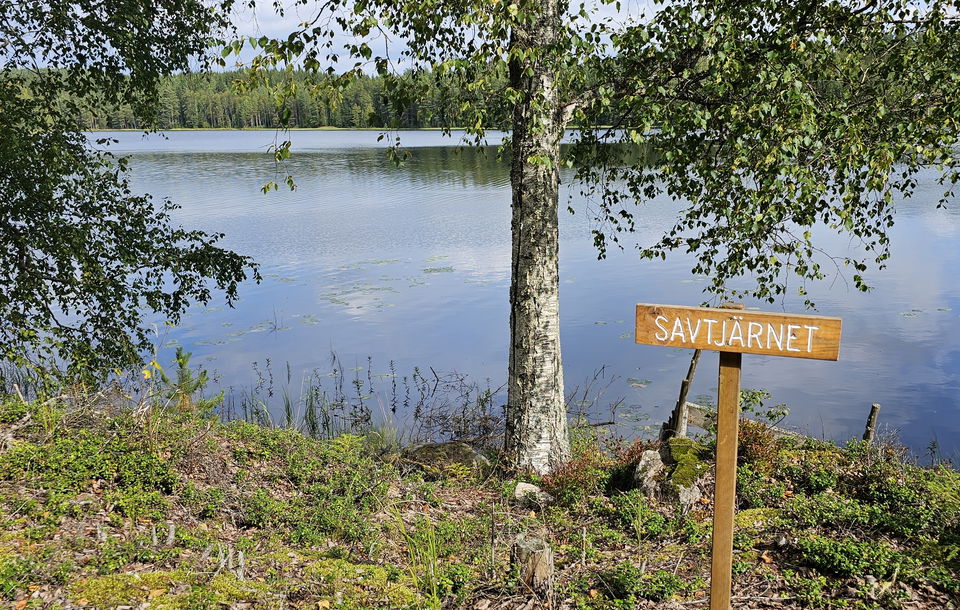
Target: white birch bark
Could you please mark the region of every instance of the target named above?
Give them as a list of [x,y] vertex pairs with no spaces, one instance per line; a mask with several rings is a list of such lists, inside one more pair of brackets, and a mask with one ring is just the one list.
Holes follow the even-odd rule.
[[559,155],[563,124],[556,93],[552,61],[544,52],[556,39],[559,23],[559,8],[556,0],[543,0],[536,19],[514,29],[511,36],[511,49],[534,49],[525,59],[511,61],[511,86],[525,94],[525,99],[515,106],[513,122],[511,182],[513,191],[512,210],[512,267],[510,297],[511,305],[506,450],[515,467],[545,473],[569,458],[569,442],[563,391],[563,378],[559,328],[558,221]]

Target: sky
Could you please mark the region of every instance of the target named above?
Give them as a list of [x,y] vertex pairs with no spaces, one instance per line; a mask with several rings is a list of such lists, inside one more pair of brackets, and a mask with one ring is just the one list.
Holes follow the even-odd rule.
[[[286,35],[299,24],[313,17],[316,3],[309,3],[305,6],[293,6],[292,2],[285,3],[288,7],[284,17],[277,15],[270,2],[260,2],[254,10],[244,7],[236,11],[234,21],[241,34],[273,37]],[[622,0],[620,11],[613,5],[592,0],[586,5],[596,7],[600,18],[610,18],[618,16],[622,18],[639,17],[651,14],[655,9],[655,2],[651,0]]]
[[[253,10],[245,6],[236,9],[233,22],[242,36],[250,36],[285,37],[302,23],[313,18],[318,3],[312,1],[305,6],[296,6],[294,2],[285,2],[285,14],[280,17],[273,8],[272,2],[260,2]],[[657,3],[653,0],[622,0],[618,5],[606,4],[597,0],[587,0],[586,7],[595,9],[598,20],[616,20],[623,21],[644,19],[655,12]],[[240,64],[249,62],[255,54],[246,49],[239,59]],[[343,36],[341,43],[347,42],[347,37]]]

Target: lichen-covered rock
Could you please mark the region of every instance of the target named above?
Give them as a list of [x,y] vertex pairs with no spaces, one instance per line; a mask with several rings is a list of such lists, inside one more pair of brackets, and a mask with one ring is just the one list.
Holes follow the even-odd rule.
[[425,444],[413,447],[404,452],[403,457],[406,461],[421,467],[434,475],[441,475],[450,471],[452,467],[465,468],[475,474],[483,474],[489,471],[491,466],[489,460],[468,444],[454,441],[450,442]]
[[552,495],[541,490],[538,486],[524,482],[517,482],[514,492],[514,499],[522,505],[534,507],[541,507],[552,503],[554,499]]
[[659,452],[654,450],[647,450],[642,453],[640,458],[634,469],[632,483],[634,488],[638,489],[649,498],[654,498],[658,496],[660,492],[660,487],[665,473],[666,467]]
[[703,493],[700,483],[701,478],[709,470],[709,466],[701,458],[704,448],[690,439],[677,437],[669,440],[666,447],[670,465],[669,473],[662,488],[666,495],[676,499],[682,506],[684,510],[688,510],[703,497]]

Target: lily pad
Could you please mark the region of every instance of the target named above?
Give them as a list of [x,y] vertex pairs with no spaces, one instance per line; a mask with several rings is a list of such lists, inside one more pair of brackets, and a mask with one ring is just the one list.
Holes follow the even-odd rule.
[[643,379],[632,377],[626,379],[627,382],[631,384],[632,387],[639,388],[643,388],[648,386],[652,381],[648,379]]

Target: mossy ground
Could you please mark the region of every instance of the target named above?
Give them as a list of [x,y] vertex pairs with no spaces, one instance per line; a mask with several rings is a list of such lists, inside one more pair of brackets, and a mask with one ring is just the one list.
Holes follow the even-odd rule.
[[[119,400],[25,402],[10,396],[0,400],[0,598],[15,608],[483,608],[538,607],[538,600],[519,585],[509,563],[510,542],[519,531],[545,532],[555,551],[557,572],[554,608],[707,608],[711,507],[709,495],[689,513],[625,489],[629,469],[646,445],[605,445],[595,432],[576,439],[574,461],[538,483],[558,499],[552,506],[531,508],[511,502],[511,478],[498,472],[476,476],[466,469],[423,470],[361,436],[346,435],[330,440],[311,439],[293,430],[266,428],[239,421],[224,423],[179,404],[175,408],[151,407],[136,411],[114,406]],[[948,467],[922,468],[910,464],[895,446],[853,443],[845,447],[800,440],[779,440],[745,425],[734,552],[734,606],[740,608],[956,608],[960,594],[960,475]]]

